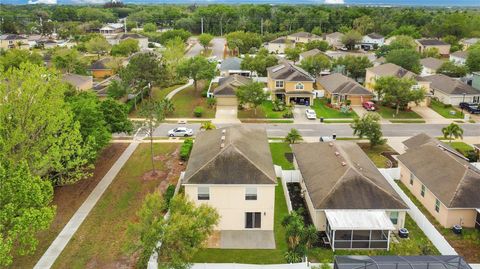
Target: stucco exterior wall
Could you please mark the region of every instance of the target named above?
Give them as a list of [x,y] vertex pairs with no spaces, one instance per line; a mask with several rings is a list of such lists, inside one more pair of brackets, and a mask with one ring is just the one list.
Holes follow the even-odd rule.
[[300,91],[307,91],[312,92],[313,90],[313,86],[314,82],[298,82],[288,81],[286,82],[285,83],[285,89],[286,93],[290,92],[291,91],[299,91],[295,88],[297,84],[298,83],[302,83],[304,86],[303,90]]
[[287,39],[291,40],[297,43],[308,43],[312,41],[318,40],[322,40],[322,38],[320,37],[311,37],[309,38],[305,37],[301,37],[287,36]]
[[92,70],[92,76],[95,78],[105,78],[113,75],[113,70],[109,70],[108,69],[104,70]]
[[[220,220],[216,230],[253,230],[245,228],[245,212],[261,212],[261,228],[256,230],[273,230],[274,215],[275,185],[271,185],[185,185],[185,193],[187,197],[197,205],[208,204],[216,209],[220,216]],[[208,186],[210,193],[210,200],[197,200],[198,186]],[[250,187],[257,187],[257,200],[245,200],[245,190],[247,186]]]
[[460,105],[459,104],[459,103],[464,102],[473,103],[474,101],[474,96],[476,96],[480,97],[480,93],[477,95],[466,95],[465,97],[462,95],[448,95],[442,92],[437,90],[433,90],[433,97],[437,98],[439,101],[445,104],[450,104],[456,106]]

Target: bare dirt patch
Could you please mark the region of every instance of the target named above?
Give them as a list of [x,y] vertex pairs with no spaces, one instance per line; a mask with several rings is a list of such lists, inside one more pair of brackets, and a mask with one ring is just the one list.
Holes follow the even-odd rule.
[[157,180],[161,179],[162,180],[166,177],[166,173],[164,171],[156,170],[155,171],[151,170],[151,171],[146,172],[142,177],[143,180],[148,181]]

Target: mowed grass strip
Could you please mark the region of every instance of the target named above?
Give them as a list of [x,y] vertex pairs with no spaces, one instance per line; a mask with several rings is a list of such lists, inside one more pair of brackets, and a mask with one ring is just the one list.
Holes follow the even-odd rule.
[[[100,199],[54,264],[53,268],[105,268],[134,267],[136,261],[129,252],[127,248],[132,239],[127,237],[127,226],[136,219],[136,212],[140,208],[146,194],[152,192],[158,187],[161,180],[144,180],[142,175],[151,170],[150,153],[150,144],[141,144],[126,163],[112,183]],[[165,156],[154,162],[159,173],[169,173],[166,163],[172,158],[176,159],[171,163],[176,163],[178,157],[171,154],[177,150],[178,144],[154,144],[154,151],[157,156]]]
[[170,118],[194,118],[194,110],[197,106],[203,108],[202,118],[215,118],[215,108],[209,108],[207,104],[207,98],[202,97],[201,93],[204,86],[203,83],[198,82],[198,90],[195,90],[194,86],[191,86],[177,93],[172,99],[173,104],[175,109],[172,113],[167,116]]
[[338,109],[332,108],[327,105],[327,100],[324,98],[320,99],[315,99],[313,105],[310,107],[315,110],[317,118],[321,118],[322,117],[326,119],[330,118],[335,119],[349,118],[353,118],[359,116],[352,110],[351,110],[347,113],[343,113]]
[[[163,87],[154,87],[152,90],[152,98],[157,101],[160,101],[164,99],[169,93],[185,84],[186,82],[185,83],[172,85],[172,86],[161,88]],[[140,116],[139,113],[141,109],[143,104],[141,102],[137,105],[137,109],[132,111],[130,114],[131,117],[136,117]]]

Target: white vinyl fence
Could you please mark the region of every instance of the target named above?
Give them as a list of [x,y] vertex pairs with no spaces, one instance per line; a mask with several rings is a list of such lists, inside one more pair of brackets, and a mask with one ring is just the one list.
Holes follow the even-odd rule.
[[195,263],[190,269],[309,269],[309,266],[305,263],[283,264],[260,265],[248,264],[225,263],[224,264],[220,263]]

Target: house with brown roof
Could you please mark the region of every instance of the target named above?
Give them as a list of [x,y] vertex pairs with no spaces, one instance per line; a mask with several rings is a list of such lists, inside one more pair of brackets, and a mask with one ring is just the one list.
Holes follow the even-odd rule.
[[342,103],[348,100],[350,101],[351,105],[356,106],[362,105],[363,102],[370,101],[375,96],[372,92],[368,90],[357,82],[350,78],[339,73],[335,73],[325,76],[317,77],[316,85],[318,90],[324,90],[324,94],[326,98],[331,98],[333,104]]
[[299,58],[299,62],[301,62],[306,58],[311,57],[322,54],[326,56],[321,50],[314,48],[316,49],[314,49],[300,53]]
[[218,82],[217,86],[212,89],[210,96],[216,97],[216,104],[219,106],[238,106],[238,102],[236,94],[236,91],[238,87],[247,85],[252,83],[252,79],[236,74],[225,77],[221,77]]
[[424,76],[436,74],[437,70],[446,62],[439,59],[431,57],[430,57],[419,60],[421,65],[422,65],[422,70],[421,75]]
[[437,99],[445,104],[458,105],[462,102],[475,103],[477,104],[480,103],[480,90],[473,87],[457,79],[452,78],[442,74],[436,74],[434,75],[426,76],[421,78],[422,81],[429,83],[429,89],[431,96]]
[[339,32],[336,32],[332,33],[325,35],[325,40],[330,46],[334,48],[338,48],[343,47],[342,39],[344,35],[344,34]]
[[[218,248],[276,248],[273,234],[274,218],[275,189],[277,182],[267,136],[266,129],[252,128],[238,125],[236,126],[201,132],[197,134],[182,182],[185,189],[185,195],[197,205],[206,204],[215,208],[220,216],[219,224],[215,227],[220,238]],[[228,239],[232,237],[245,238],[231,245]],[[245,240],[249,238],[253,240]]]
[[337,141],[333,142],[304,143],[292,145],[295,166],[300,170],[301,177],[300,183],[310,215],[317,230],[325,232],[333,249],[388,249],[390,234],[403,227],[408,207],[386,179],[358,145],[350,141]]
[[454,225],[460,225],[464,227],[471,227],[480,226],[480,197],[479,193],[480,179],[480,171],[471,164],[468,161],[464,156],[445,144],[435,139],[424,134],[420,134],[404,141],[407,148],[406,152],[398,157],[400,172],[400,180],[422,204],[437,221],[445,228],[450,228]]
[[287,39],[292,41],[296,43],[308,43],[312,41],[317,41],[322,40],[322,37],[311,33],[305,32],[299,32],[288,35],[287,34]]
[[279,99],[283,101],[287,104],[293,103],[300,104],[312,104],[313,100],[313,94],[315,79],[307,72],[299,67],[284,61],[281,64],[267,68],[267,75],[268,77],[267,86],[273,98]]
[[287,38],[285,37],[280,37],[278,38],[273,40],[267,43],[266,47],[270,54],[271,53],[279,54],[283,54],[285,53],[285,49],[295,47],[295,43]]
[[87,90],[92,89],[93,85],[93,77],[91,76],[86,76],[75,74],[69,73],[67,73],[62,75],[62,80],[67,83],[74,87],[76,90],[83,91]]
[[423,53],[427,50],[434,48],[438,49],[439,54],[444,57],[448,57],[450,53],[450,49],[451,45],[441,40],[437,39],[416,39],[415,42],[417,46],[417,50],[419,53]]

